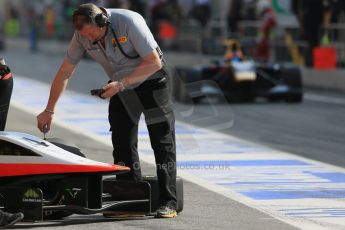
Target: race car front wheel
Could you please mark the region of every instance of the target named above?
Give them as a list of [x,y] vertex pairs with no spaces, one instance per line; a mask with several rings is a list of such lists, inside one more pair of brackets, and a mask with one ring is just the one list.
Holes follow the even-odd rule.
[[[46,181],[42,182],[39,186],[43,192],[44,205],[46,206],[57,205],[63,205],[64,203],[64,199],[65,199],[60,186],[59,185],[60,181],[52,180],[50,181]],[[46,220],[57,220],[62,219],[71,215],[72,215],[72,213],[67,211],[43,211],[43,219]]]
[[281,70],[281,75],[284,83],[290,88],[290,92],[286,95],[285,100],[288,103],[298,103],[302,102],[303,98],[303,86],[301,72],[299,68],[298,67],[294,67],[292,68],[285,68]]

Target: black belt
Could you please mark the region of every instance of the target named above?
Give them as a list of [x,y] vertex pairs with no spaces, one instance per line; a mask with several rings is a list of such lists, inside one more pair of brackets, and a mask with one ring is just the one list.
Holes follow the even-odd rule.
[[158,79],[160,79],[168,76],[167,66],[165,61],[163,57],[161,57],[162,67],[161,69],[157,71],[153,74],[147,78],[147,81]]
[[156,80],[157,79],[161,79],[167,77],[167,73],[164,69],[163,66],[162,68],[153,74],[149,77],[148,77],[146,81]]

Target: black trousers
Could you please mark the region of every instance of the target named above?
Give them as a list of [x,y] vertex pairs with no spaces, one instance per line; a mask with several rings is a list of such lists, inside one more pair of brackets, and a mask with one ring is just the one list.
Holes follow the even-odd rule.
[[151,144],[155,157],[160,196],[160,205],[172,205],[176,207],[176,153],[175,130],[175,119],[168,91],[168,76],[163,76],[155,74],[139,86],[134,89],[126,90],[112,97],[109,106],[109,122],[111,127],[112,135],[113,151],[114,163],[131,167],[131,172],[116,176],[120,180],[134,180],[138,181],[142,180],[142,176],[137,148],[138,142],[138,125],[141,114],[144,113]]
[[1,209],[0,212],[0,227],[2,227],[6,225],[4,219],[5,214]]
[[4,131],[6,123],[8,111],[9,109],[10,101],[12,93],[13,85],[13,79],[12,77],[6,80],[0,80],[0,131]]

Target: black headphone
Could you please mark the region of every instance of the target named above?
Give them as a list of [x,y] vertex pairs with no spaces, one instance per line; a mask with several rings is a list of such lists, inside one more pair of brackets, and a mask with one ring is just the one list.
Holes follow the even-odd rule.
[[80,8],[74,11],[73,16],[74,17],[79,15],[87,17],[86,18],[88,23],[94,23],[99,27],[103,27],[109,24],[109,19],[108,14],[107,14],[105,9],[101,7],[99,7],[102,11],[102,13],[96,14],[97,15],[93,17],[94,14],[92,10],[85,8]]
[[109,19],[108,14],[107,14],[105,9],[100,7],[100,8],[102,11],[102,13],[96,15],[94,19],[95,22],[98,27],[103,27],[107,25],[108,23],[109,25]]

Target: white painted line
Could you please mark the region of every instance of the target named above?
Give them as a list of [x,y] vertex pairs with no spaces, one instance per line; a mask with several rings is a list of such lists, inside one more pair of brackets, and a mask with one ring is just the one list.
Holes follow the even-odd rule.
[[307,92],[304,96],[305,99],[312,101],[325,103],[341,105],[345,105],[345,100],[341,98],[332,97],[328,96],[324,96],[308,93]]

